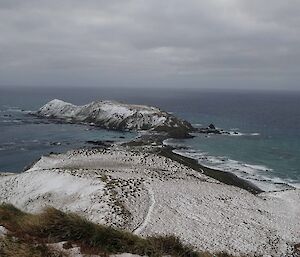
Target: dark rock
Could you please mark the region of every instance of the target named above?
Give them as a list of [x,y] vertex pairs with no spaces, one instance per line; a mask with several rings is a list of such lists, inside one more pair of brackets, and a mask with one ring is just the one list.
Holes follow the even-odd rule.
[[294,246],[293,256],[292,254],[293,257],[295,256],[296,257],[300,256],[300,243],[295,245]]
[[86,142],[86,143],[95,145],[100,146],[109,146],[114,143],[114,141],[108,140],[102,141],[104,140],[89,140],[87,141]]
[[59,153],[51,151],[49,154],[50,155],[58,155]]
[[197,130],[198,133],[207,134],[222,134],[222,132],[220,130],[207,128],[201,128]]
[[212,130],[216,130],[215,125],[211,123],[208,127],[208,128]]
[[168,136],[172,138],[182,139],[187,138],[191,138],[195,137],[191,135],[190,136],[189,131],[190,130],[185,129],[187,128],[177,127],[160,126],[156,128],[155,131],[160,132],[168,133],[167,134]]

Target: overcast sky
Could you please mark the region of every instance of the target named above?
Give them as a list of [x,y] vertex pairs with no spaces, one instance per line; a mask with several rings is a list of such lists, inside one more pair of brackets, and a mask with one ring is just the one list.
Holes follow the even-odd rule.
[[300,0],[135,0],[0,0],[0,86],[10,85],[23,86],[104,86],[224,88],[236,88],[299,89],[300,69]]

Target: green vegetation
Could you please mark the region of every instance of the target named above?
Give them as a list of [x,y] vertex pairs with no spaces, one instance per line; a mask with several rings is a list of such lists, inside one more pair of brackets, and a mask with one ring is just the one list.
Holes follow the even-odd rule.
[[[22,212],[13,206],[8,204],[2,204],[0,207],[0,224],[9,230],[9,236],[2,238],[0,246],[0,256],[6,257],[19,256],[25,257],[30,256],[36,257],[43,256],[56,257],[64,256],[60,253],[53,253],[44,245],[47,243],[52,243],[64,241],[80,246],[83,253],[90,253],[102,255],[106,255],[127,252],[141,255],[154,256],[170,255],[177,257],[213,257],[211,256],[223,257],[230,256],[223,253],[213,255],[195,251],[189,246],[182,244],[179,239],[173,236],[159,236],[142,238],[131,233],[119,230],[109,227],[92,223],[72,213],[65,213],[53,208],[46,208],[42,213],[34,215]],[[18,240],[11,240],[12,236]],[[18,253],[20,248],[23,252]],[[8,253],[14,251],[12,255]]]

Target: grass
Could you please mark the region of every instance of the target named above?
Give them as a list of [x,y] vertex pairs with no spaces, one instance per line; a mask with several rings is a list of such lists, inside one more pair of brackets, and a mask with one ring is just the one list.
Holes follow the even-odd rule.
[[[10,231],[10,235],[18,238],[21,242],[13,242],[8,239],[6,247],[0,249],[0,253],[6,249],[26,249],[35,254],[29,255],[16,253],[15,255],[8,255],[0,254],[0,256],[20,256],[24,257],[29,256],[37,257],[42,256],[55,256],[45,252],[44,255],[38,255],[43,251],[47,251],[42,247],[47,243],[51,243],[65,241],[76,244],[81,247],[81,252],[105,255],[128,252],[127,253],[151,256],[157,256],[170,255],[176,257],[226,257],[230,255],[222,253],[212,255],[212,254],[194,251],[192,247],[182,244],[180,240],[173,236],[159,236],[142,238],[131,233],[105,226],[92,223],[75,214],[69,213],[65,213],[53,208],[46,208],[42,213],[34,215],[23,212],[9,204],[0,204],[0,225],[4,226]],[[19,245],[12,247],[15,243]]]
[[68,257],[67,255],[58,250],[55,250],[48,247],[44,244],[34,244],[30,242],[23,241],[9,236],[4,237],[0,238],[0,256],[3,257]]

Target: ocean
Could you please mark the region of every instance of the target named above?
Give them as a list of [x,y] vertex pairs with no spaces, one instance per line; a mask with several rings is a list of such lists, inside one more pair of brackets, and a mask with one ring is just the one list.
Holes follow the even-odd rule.
[[107,99],[139,104],[145,104],[157,106],[180,117],[189,121],[195,126],[206,126],[212,123],[217,127],[231,132],[231,135],[196,135],[191,139],[178,140],[170,139],[164,143],[182,147],[176,152],[196,159],[203,165],[231,172],[254,183],[265,191],[283,190],[287,188],[300,187],[300,92],[286,92],[222,90],[149,89],[107,88],[56,88],[21,88],[0,89],[0,172],[19,172],[43,155],[53,152],[64,152],[70,149],[89,146],[85,141],[92,140],[130,140],[138,135],[135,133],[110,131],[82,125],[62,124],[53,123],[30,116],[27,112],[35,110],[50,100],[56,98],[76,104],[85,104],[91,101]]

